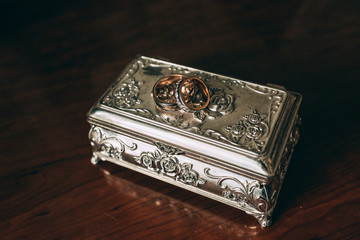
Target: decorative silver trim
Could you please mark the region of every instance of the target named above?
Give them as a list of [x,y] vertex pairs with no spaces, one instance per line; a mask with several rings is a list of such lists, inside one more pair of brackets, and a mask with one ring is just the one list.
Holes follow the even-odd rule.
[[109,157],[116,160],[122,160],[122,155],[124,152],[126,148],[133,151],[137,149],[137,144],[133,142],[132,146],[129,146],[119,139],[115,137],[107,137],[105,133],[98,127],[93,125],[89,132],[89,135],[90,143],[93,148],[93,156],[91,160],[92,163],[94,164],[98,163],[99,160],[102,160],[94,153],[100,153],[105,156]]
[[163,143],[159,142],[155,142],[155,144],[159,150],[166,153],[170,155],[180,155],[185,154],[185,151],[184,151],[180,149]]
[[[108,161],[205,196],[245,211],[253,216],[265,227],[271,223],[271,217],[295,145],[299,136],[297,126],[299,119],[295,119],[302,97],[295,93],[258,85],[235,79],[142,56],[135,59],[88,114],[88,121],[92,125],[89,136],[93,151],[92,163],[96,163],[100,160]],[[207,84],[210,94],[208,107],[198,111],[192,110],[164,111],[158,107],[151,96],[152,85],[162,77],[173,73],[198,77]]]
[[[265,148],[268,134],[262,134],[262,140],[260,141],[258,136],[247,134],[246,137],[239,137],[233,132],[227,135],[226,131],[232,131],[227,129],[222,132],[209,128],[203,129],[202,126],[207,119],[211,120],[219,118],[234,111],[234,96],[225,92],[223,89],[215,88],[211,88],[211,97],[209,105],[206,109],[190,112],[182,112],[173,116],[169,115],[163,115],[160,113],[155,113],[150,110],[136,107],[136,105],[140,105],[142,102],[139,98],[139,93],[142,82],[136,80],[135,75],[141,67],[145,75],[162,76],[168,74],[188,74],[199,78],[207,82],[214,81],[219,82],[230,88],[235,86],[248,89],[258,94],[266,96],[271,102],[268,114],[262,114],[259,116],[265,116],[268,120],[266,124],[262,123],[255,126],[252,124],[244,127],[258,132],[256,134],[271,132],[270,126],[273,115],[277,113],[281,105],[285,98],[285,93],[278,90],[263,86],[259,86],[239,80],[213,74],[186,68],[181,66],[173,65],[149,59],[139,58],[132,63],[124,78],[121,82],[117,82],[101,101],[102,104],[135,114],[144,117],[171,125],[180,129],[182,129],[220,141],[237,145],[256,153],[261,153]],[[242,125],[252,122],[248,121],[242,124],[241,121],[233,125],[233,129],[240,127],[236,125]],[[257,127],[261,127],[263,131],[259,132]],[[194,119],[198,121],[189,121],[189,119]],[[192,117],[189,118],[189,113]]]
[[[210,173],[210,168],[205,168],[204,173],[208,178],[217,180],[216,184],[219,188],[223,189],[222,194],[223,197],[232,201],[237,202],[241,209],[243,209],[246,213],[255,217],[264,228],[271,225],[273,209],[276,204],[277,198],[289,164],[294,148],[298,141],[299,137],[299,132],[298,127],[301,121],[299,117],[297,117],[290,135],[282,155],[281,164],[278,168],[274,177],[270,183],[263,183],[255,180],[248,182],[247,180],[243,181],[231,176],[217,176]],[[257,124],[264,117],[258,118],[257,116],[258,121],[252,121]],[[250,121],[251,117],[246,115],[246,119]],[[229,182],[233,182],[230,186]]]
[[211,88],[210,91],[210,98],[209,105],[204,109],[196,111],[193,112],[193,117],[198,120],[201,124],[202,123],[207,119],[205,118],[212,119],[216,119],[229,114],[234,110],[234,96],[226,93],[225,94],[224,90],[216,88]]
[[[193,169],[193,164],[185,162],[181,164],[175,155],[182,155],[186,153],[182,150],[160,142],[155,142],[155,144],[158,149],[153,152],[143,152],[138,156],[134,156],[134,160],[142,166],[156,173],[174,177],[174,180],[179,181],[185,184],[196,186],[200,184],[205,184],[207,181],[199,177],[199,173]],[[117,161],[124,160],[122,156],[126,149],[133,151],[137,149],[137,144],[133,142],[132,146],[126,145],[123,141],[116,137],[107,137],[100,127],[92,126],[89,135],[90,142],[93,149],[93,156],[91,160],[92,164],[97,164],[101,159],[97,153],[101,154],[101,156],[105,156]]]
[[[249,182],[246,180],[243,182],[234,177],[226,176],[217,176],[210,173],[210,168],[205,168],[204,171],[205,174],[208,178],[217,180],[216,185],[222,189],[224,189],[222,192],[222,196],[229,200],[237,202],[241,208],[245,210],[249,214],[254,216],[258,220],[260,224],[264,227],[271,225],[271,217],[275,200],[274,196],[276,192],[274,191],[270,197],[269,192],[269,188],[264,184],[258,181],[253,181]],[[235,183],[235,187],[230,187],[230,185],[225,183],[226,181]]]
[[207,181],[199,177],[199,173],[192,169],[193,164],[185,162],[181,164],[175,155],[184,154],[186,153],[179,149],[162,143],[156,142],[158,149],[153,152],[143,152],[138,156],[134,158],[136,162],[150,170],[155,172],[160,173],[165,175],[174,177],[175,180],[190,185],[197,186],[200,184],[205,184]]
[[234,143],[244,147],[250,150],[253,150],[257,152],[262,152],[265,143],[264,138],[267,136],[269,129],[267,122],[263,121],[269,116],[266,114],[258,114],[256,110],[253,110],[253,113],[248,115],[243,116],[243,120],[241,120],[234,125],[225,127],[224,130],[228,132],[228,136],[227,139]]
[[[237,203],[239,208],[256,218],[263,227],[271,226],[271,220],[273,209],[276,203],[280,188],[284,179],[291,156],[299,138],[298,126],[301,118],[297,117],[289,137],[282,156],[281,164],[278,168],[272,181],[265,183],[256,180],[248,181],[242,181],[235,177],[231,176],[218,176],[210,173],[209,167],[204,168],[204,175],[210,179],[217,180],[215,184],[218,188],[222,189],[221,196],[226,199]],[[193,164],[188,162],[180,163],[176,156],[185,154],[184,150],[159,142],[153,142],[157,148],[154,152],[143,152],[139,155],[134,157],[135,162],[161,176],[162,175],[171,177],[176,181],[197,187],[207,182],[207,180],[200,177],[199,173],[193,169]],[[89,133],[90,142],[93,148],[93,154],[92,163],[96,164],[100,160],[100,157],[105,156],[117,162],[120,160],[124,160],[122,156],[126,149],[134,151],[138,148],[137,144],[128,145],[118,138],[113,136],[109,137],[101,128],[93,125]],[[257,124],[266,117],[246,115],[244,118]],[[253,114],[259,115],[255,111]],[[217,199],[215,196],[211,198]]]
[[120,85],[115,87],[113,91],[105,97],[102,101],[103,104],[113,107],[122,108],[131,108],[136,104],[141,104],[141,101],[138,99],[141,82],[135,80],[135,78],[131,78],[126,81],[123,81]]
[[[142,102],[138,99],[141,82],[135,80],[134,76],[139,70],[143,66],[143,62],[139,59],[134,61],[133,61],[130,67],[127,71],[123,79],[120,79],[116,81],[112,87],[112,90],[101,100],[102,104],[112,107],[118,108],[123,109],[121,108],[131,109],[135,104],[139,104]],[[119,84],[119,80],[122,82]]]

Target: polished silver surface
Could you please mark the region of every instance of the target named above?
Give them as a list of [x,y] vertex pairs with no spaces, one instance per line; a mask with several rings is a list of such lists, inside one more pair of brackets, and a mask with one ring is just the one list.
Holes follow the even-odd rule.
[[[298,139],[297,114],[301,99],[300,95],[278,88],[259,85],[187,67],[148,57],[140,56],[132,62],[89,112],[88,121],[92,125],[89,136],[93,149],[93,156],[92,160],[94,164],[101,160],[112,162],[129,168],[238,208],[256,217],[263,227],[270,225],[272,212],[294,147]],[[184,109],[162,109],[154,100],[154,86],[161,79],[172,74],[179,74],[188,78],[195,77],[202,80],[209,90],[210,95],[208,103],[205,108],[188,111]]]

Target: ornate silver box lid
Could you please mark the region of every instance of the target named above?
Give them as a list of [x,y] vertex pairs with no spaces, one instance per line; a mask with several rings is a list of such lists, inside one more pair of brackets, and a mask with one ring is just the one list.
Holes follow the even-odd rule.
[[[205,164],[199,172],[211,178],[211,173],[206,174],[206,164],[250,178],[265,184],[273,182],[274,176],[284,175],[288,161],[284,156],[289,150],[289,143],[294,144],[299,136],[294,130],[297,119],[297,114],[301,99],[301,95],[286,90],[280,87],[264,86],[180,65],[157,59],[143,56],[139,56],[130,63],[116,81],[105,93],[93,107],[88,114],[88,120],[90,124],[151,144],[163,151],[165,146],[185,152],[192,159]],[[196,82],[197,90],[186,91],[184,84],[189,79]],[[89,133],[92,143],[96,142],[94,131]],[[194,97],[189,100],[190,108],[186,101],[187,94]],[[204,91],[198,98],[191,93]],[[281,176],[280,183],[271,188],[280,188],[283,176]],[[130,142],[120,148],[132,147]],[[196,99],[204,104],[196,105]],[[169,98],[176,101],[170,104]],[[123,148],[120,153],[127,152]],[[182,88],[186,94],[181,93]]]

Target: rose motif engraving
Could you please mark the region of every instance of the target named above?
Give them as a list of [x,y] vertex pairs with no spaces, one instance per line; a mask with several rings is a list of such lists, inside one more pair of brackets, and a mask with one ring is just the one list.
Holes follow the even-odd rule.
[[224,129],[230,133],[229,136],[228,136],[231,141],[235,143],[238,143],[243,135],[244,135],[245,131],[245,125],[244,127],[243,121],[239,121],[238,123]]
[[193,165],[190,163],[184,163],[181,167],[181,171],[179,175],[177,177],[180,181],[186,184],[194,185],[196,186],[199,184],[204,184],[206,180],[199,178],[199,174],[196,171],[192,170]]
[[206,110],[207,113],[210,119],[212,119],[217,118],[230,113],[233,111],[234,107],[233,102],[234,102],[234,98],[232,95],[224,93],[224,91],[220,89],[211,89],[212,93],[209,104]]
[[245,116],[244,115],[244,119],[247,119],[249,123],[256,125],[254,124],[260,124],[266,117],[267,119],[267,115],[265,114],[258,114],[256,110],[254,110],[253,113]]
[[[233,143],[240,142],[252,142],[251,139],[262,139],[261,134],[267,131],[265,126],[265,128],[248,127],[247,139],[243,141],[238,138],[245,138],[237,132],[246,132],[235,128],[231,131],[225,132],[219,129],[209,128],[205,128],[203,124],[206,120],[217,119],[232,112],[235,108],[236,94],[232,95],[226,93],[225,89],[245,89],[252,93],[267,97],[270,102],[270,106],[266,120],[268,125],[273,122],[277,112],[280,110],[285,98],[284,92],[280,90],[254,84],[244,82],[240,80],[179,66],[154,59],[141,57],[134,60],[131,66],[119,81],[117,81],[113,87],[101,101],[101,103],[110,107],[121,108],[121,110],[140,116],[176,127],[191,132],[206,136],[224,142],[229,142]],[[198,78],[209,84],[215,82],[223,84],[223,87],[210,89],[210,97],[209,104],[205,109],[187,112],[178,111],[182,115],[176,115],[172,117],[165,117],[151,109],[145,109],[135,105],[141,103],[139,96],[139,90],[142,83],[134,80],[143,75],[150,76],[156,76],[174,74],[190,75]],[[165,98],[168,98],[174,94],[174,86],[165,90],[160,95]],[[256,119],[249,118],[249,122],[256,125]]]
[[224,92],[224,90],[215,88],[211,88],[210,91],[211,92],[208,106],[204,109],[195,111],[193,113],[194,118],[200,121],[201,123],[204,122],[207,117],[210,119],[214,119],[219,118],[224,115],[230,114],[234,109],[234,97],[231,95]]
[[268,124],[264,121],[267,117],[267,114],[258,114],[255,109],[252,114],[246,115],[242,118],[245,120],[241,120],[234,125],[225,127],[224,130],[228,132],[228,139],[232,142],[240,145],[245,147],[250,150],[254,150],[258,152],[262,151],[266,141],[262,141],[263,138],[266,137],[269,129]]
[[149,152],[143,152],[140,157],[135,160],[140,163],[149,169],[153,169],[152,170],[156,169],[155,163],[156,157],[157,159],[158,152],[153,153]]
[[140,82],[135,80],[134,78],[130,78],[129,80],[122,83],[118,86],[109,94],[102,100],[102,103],[107,105],[112,106],[119,108],[127,108],[125,109],[132,108],[135,104],[139,104],[142,102],[138,99],[140,88]]
[[263,133],[263,129],[260,127],[256,125],[255,126],[251,125],[248,125],[246,129],[246,133],[247,137],[257,139],[261,137]]
[[153,152],[142,152],[139,157],[135,157],[135,161],[141,165],[151,170],[165,175],[174,177],[175,180],[190,185],[197,186],[206,182],[204,179],[200,178],[198,172],[192,169],[193,165],[190,163],[185,163],[181,164],[175,155],[185,154],[185,152],[177,148],[158,142],[154,144],[159,148]]
[[160,169],[165,173],[175,173],[175,175],[178,171],[179,165],[178,161],[176,157],[164,155],[163,157],[162,155],[159,164],[160,162]]

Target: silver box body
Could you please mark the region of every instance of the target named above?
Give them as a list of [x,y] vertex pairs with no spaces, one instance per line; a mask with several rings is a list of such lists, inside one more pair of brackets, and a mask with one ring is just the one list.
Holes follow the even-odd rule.
[[[264,86],[144,56],[139,56],[130,63],[116,81],[92,108],[88,114],[88,120],[91,125],[89,137],[93,150],[92,162],[109,161],[166,182],[240,209],[254,216],[263,227],[271,225],[271,218],[293,149],[299,137],[297,112],[301,101],[301,95],[280,88]],[[211,98],[208,107],[202,110],[190,112],[182,111],[163,111],[156,106],[152,94],[153,85],[161,78],[171,74],[179,74],[201,78],[211,90]]]

